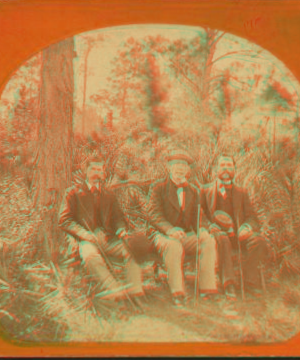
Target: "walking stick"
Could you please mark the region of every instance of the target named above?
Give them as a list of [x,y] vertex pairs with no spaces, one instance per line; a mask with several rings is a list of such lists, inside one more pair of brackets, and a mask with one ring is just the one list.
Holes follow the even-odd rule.
[[262,263],[260,262],[259,268],[260,270],[261,282],[263,293],[266,294],[266,289],[265,278],[264,274],[263,267]]
[[199,280],[200,266],[199,262],[200,256],[199,257],[200,243],[200,221],[201,207],[199,202],[197,212],[197,239],[196,258],[196,275],[195,280],[194,299],[194,303],[196,307],[199,293]]
[[238,230],[237,231],[237,240],[238,244],[239,258],[239,269],[240,273],[241,289],[242,301],[246,300],[245,299],[244,284],[243,273],[242,266],[242,262],[241,245],[238,237],[239,223],[239,219],[237,219]]

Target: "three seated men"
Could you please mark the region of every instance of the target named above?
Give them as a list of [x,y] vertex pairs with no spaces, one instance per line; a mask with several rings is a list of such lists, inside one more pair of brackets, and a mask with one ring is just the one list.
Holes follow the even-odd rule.
[[[246,284],[257,286],[260,280],[259,265],[265,262],[267,254],[266,242],[258,233],[258,224],[246,191],[233,184],[235,165],[232,158],[225,156],[218,158],[218,179],[212,184],[195,186],[188,182],[193,160],[186,151],[178,150],[169,153],[167,157],[168,176],[152,185],[148,199],[135,185],[130,187],[120,196],[115,188],[108,189],[105,185],[105,161],[101,158],[91,158],[86,165],[86,179],[83,184],[74,186],[67,190],[62,206],[59,218],[59,227],[78,241],[81,258],[92,278],[99,284],[104,296],[120,301],[128,297],[138,307],[143,307],[144,294],[141,269],[139,265],[148,255],[158,259],[167,272],[167,279],[172,298],[172,302],[175,307],[183,307],[186,301],[183,268],[184,261],[188,258],[195,263],[197,256],[197,243],[200,248],[199,275],[199,290],[201,294],[214,294],[218,293],[216,270],[218,266],[222,286],[227,297],[235,297],[235,287],[236,281],[233,269],[232,251],[240,241],[243,257],[243,275]],[[129,287],[127,291],[116,279],[110,264],[110,257],[120,258],[124,263],[126,270],[126,281]],[[132,207],[133,201],[139,208],[139,213],[143,214],[142,229],[134,228],[127,213]],[[198,230],[199,216],[201,216],[200,228]]]

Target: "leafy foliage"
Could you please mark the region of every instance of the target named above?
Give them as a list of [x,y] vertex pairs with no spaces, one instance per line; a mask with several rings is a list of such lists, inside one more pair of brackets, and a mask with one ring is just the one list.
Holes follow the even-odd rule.
[[[75,134],[73,148],[73,184],[84,181],[84,166],[89,157],[100,152],[106,160],[108,185],[117,171],[121,174],[130,171],[142,185],[146,181],[152,182],[166,175],[164,156],[166,150],[177,147],[187,150],[195,160],[190,180],[208,183],[214,179],[216,159],[224,152],[233,154],[237,165],[236,183],[248,189],[261,226],[261,233],[268,242],[271,252],[271,260],[267,269],[269,284],[279,283],[279,279],[299,278],[300,270],[299,238],[300,230],[300,173],[298,144],[289,136],[281,136],[276,128],[276,121],[268,121],[279,115],[283,117],[294,116],[295,96],[273,74],[265,77],[258,64],[243,61],[254,52],[249,50],[220,52],[219,46],[226,35],[208,28],[190,40],[184,39],[171,40],[160,36],[149,36],[141,40],[129,37],[113,60],[108,89],[101,89],[88,99],[92,105],[104,109],[107,115],[103,117],[90,110],[86,103],[87,68],[78,69],[84,76],[85,89],[82,117],[94,119],[99,129],[86,135]],[[15,91],[14,99],[1,98],[1,105],[7,110],[1,115],[0,132],[0,215],[0,322],[6,329],[26,340],[50,341],[68,339],[73,330],[80,328],[79,318],[91,317],[100,322],[107,310],[107,303],[96,301],[97,288],[87,282],[81,267],[76,244],[68,238],[59,244],[58,257],[50,260],[45,257],[39,235],[41,218],[52,210],[46,206],[41,209],[35,208],[31,198],[31,183],[39,118],[39,79],[40,61],[38,57],[27,63],[11,80],[18,84],[7,88]],[[292,325],[282,317],[272,318],[273,304],[269,298],[264,322],[267,341],[293,332]],[[233,334],[245,341],[257,341],[262,331],[258,323],[252,319],[256,309],[247,312],[241,303],[244,325],[242,330],[232,323]],[[216,306],[216,315],[209,323],[211,335],[218,339],[221,328],[227,329],[227,323],[217,323],[222,311]],[[285,291],[283,298],[287,306],[296,307],[299,295],[297,291],[291,292]],[[84,41],[86,67],[90,52],[104,37],[92,42],[87,35]],[[172,129],[171,122],[180,113],[180,122],[189,124],[189,129]],[[286,121],[299,139],[299,120],[297,116],[293,123]],[[261,122],[251,122],[255,116],[247,114],[255,105]],[[231,59],[224,68],[216,65],[223,59]],[[172,86],[180,91],[172,100],[170,95]],[[118,163],[124,155],[127,162]],[[287,317],[290,311],[285,308],[283,312]],[[211,310],[207,305],[206,314]]]

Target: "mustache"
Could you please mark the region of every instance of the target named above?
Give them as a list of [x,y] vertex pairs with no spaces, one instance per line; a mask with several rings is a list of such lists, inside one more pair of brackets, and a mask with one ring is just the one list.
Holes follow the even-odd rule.
[[103,178],[99,176],[95,176],[91,177],[91,179],[98,182],[102,182],[103,180]]
[[220,175],[225,175],[226,174],[232,177],[233,176],[233,172],[225,170],[225,171],[220,172]]

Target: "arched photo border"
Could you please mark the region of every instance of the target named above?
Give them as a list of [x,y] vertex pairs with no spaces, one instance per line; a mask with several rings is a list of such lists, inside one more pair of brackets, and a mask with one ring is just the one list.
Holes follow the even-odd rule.
[[[207,26],[228,32],[253,42],[270,52],[285,64],[299,81],[300,77],[299,45],[300,31],[300,3],[296,0],[266,0],[262,1],[228,0],[187,0],[183,1],[163,0],[121,0],[117,1],[93,0],[0,0],[0,47],[2,56],[0,58],[0,94],[12,74],[24,61],[51,44],[77,34],[101,28],[134,24],[174,24],[192,26]],[[125,356],[229,356],[261,356],[265,355],[290,356],[300,355],[300,334],[287,342],[270,344],[172,343],[84,343],[50,344],[32,344],[12,341],[7,334],[2,333],[0,341],[0,356]]]

